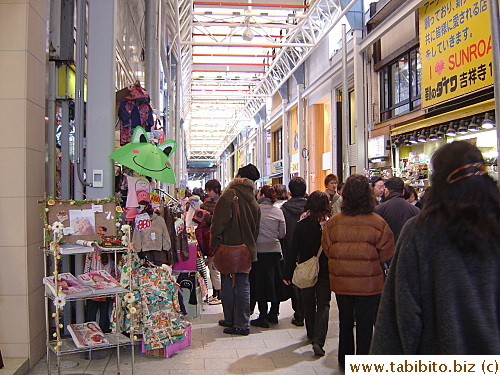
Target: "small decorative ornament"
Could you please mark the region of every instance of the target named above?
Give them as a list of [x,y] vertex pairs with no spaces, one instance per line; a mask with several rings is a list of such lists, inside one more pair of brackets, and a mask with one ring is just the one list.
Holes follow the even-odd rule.
[[61,323],[57,326],[59,326],[59,328],[63,328],[63,324]]
[[129,309],[130,313],[135,314],[137,310],[136,309],[135,307],[130,307]]
[[49,212],[49,208],[45,208],[45,212]]
[[129,239],[127,235],[123,235],[121,238],[122,245],[124,246],[128,246],[129,244]]
[[75,201],[71,200],[70,203],[70,205],[74,205],[75,203]]
[[131,315],[132,314],[126,314],[126,318],[129,319],[130,319]]
[[65,227],[64,226],[61,222],[57,221],[52,224],[52,230],[56,231],[57,230],[61,230]]
[[65,295],[63,294],[62,296],[60,295],[55,298],[53,304],[58,308],[63,308],[65,305],[66,304]]
[[52,336],[55,338],[56,336],[57,338],[57,332],[54,332]]
[[49,199],[51,200],[48,200],[47,204],[51,206],[55,205],[55,201],[53,199]]
[[116,227],[120,228],[121,224],[120,222],[116,222]]
[[122,213],[123,212],[123,208],[120,206],[116,206],[116,212]]
[[131,226],[129,225],[125,225],[127,224],[121,226],[121,231],[124,233],[129,233],[131,230]]
[[135,301],[135,297],[133,293],[129,292],[131,293],[127,293],[124,297],[124,299],[127,303],[131,303]]

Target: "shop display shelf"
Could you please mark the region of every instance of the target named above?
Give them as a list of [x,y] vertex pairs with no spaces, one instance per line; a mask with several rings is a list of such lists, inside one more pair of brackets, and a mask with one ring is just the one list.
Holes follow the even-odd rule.
[[127,336],[123,334],[119,333],[109,333],[104,335],[110,344],[96,346],[91,348],[80,348],[75,345],[72,338],[67,338],[61,339],[62,345],[60,350],[56,350],[56,341],[54,340],[47,342],[47,347],[54,353],[58,356],[77,353],[84,352],[101,350],[106,349],[115,349],[119,346],[125,346],[132,345],[133,341]]

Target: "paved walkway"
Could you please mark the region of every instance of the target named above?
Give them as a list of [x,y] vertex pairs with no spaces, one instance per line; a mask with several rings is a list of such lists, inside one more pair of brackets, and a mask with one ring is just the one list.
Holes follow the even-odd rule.
[[[252,327],[250,335],[245,337],[228,335],[222,332],[223,328],[217,325],[218,320],[223,317],[221,305],[210,306],[205,304],[201,316],[192,320],[192,346],[183,349],[168,359],[148,356],[140,353],[139,347],[135,347],[135,358],[134,375],[177,375],[245,374],[323,375],[341,374],[337,361],[338,329],[338,313],[334,297],[332,293],[329,330],[325,347],[326,354],[323,358],[314,356],[311,346],[306,339],[304,327],[297,327],[291,324],[292,310],[289,301],[282,303],[280,309],[279,324],[273,325],[268,329]],[[63,370],[62,374],[117,374],[116,352],[112,350],[105,350],[110,354],[104,359],[90,361],[80,358],[81,354],[69,355],[61,357],[63,365],[77,365]],[[131,348],[127,347],[120,350],[121,362],[121,374],[131,375]],[[45,357],[31,370],[30,374],[48,374]],[[52,374],[57,374],[54,368]]]

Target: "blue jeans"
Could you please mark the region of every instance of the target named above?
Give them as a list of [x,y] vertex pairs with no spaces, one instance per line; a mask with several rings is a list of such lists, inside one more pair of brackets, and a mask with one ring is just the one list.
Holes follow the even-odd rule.
[[235,328],[244,329],[250,329],[250,288],[249,275],[246,273],[237,273],[233,275],[234,279],[234,287],[233,284],[233,279],[228,275],[221,274],[221,285],[222,283],[220,294],[224,315],[224,319],[227,323],[232,324]]
[[308,338],[310,338],[313,344],[317,344],[323,347],[325,342],[328,329],[329,314],[331,297],[330,284],[328,279],[320,280],[312,287],[300,289],[302,295],[303,303],[303,308],[306,330]]

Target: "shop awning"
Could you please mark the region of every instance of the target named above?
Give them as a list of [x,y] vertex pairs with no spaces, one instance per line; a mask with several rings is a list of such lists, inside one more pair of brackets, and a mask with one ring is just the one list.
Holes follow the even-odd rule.
[[420,129],[451,122],[455,120],[474,115],[495,109],[495,102],[493,98],[479,103],[478,103],[462,108],[428,118],[403,125],[391,130],[391,136],[412,132]]

